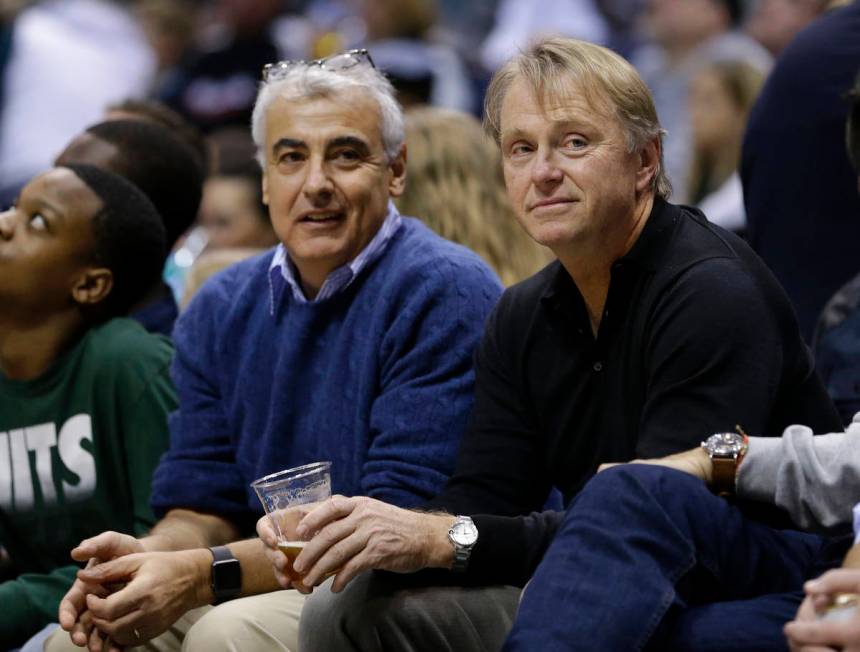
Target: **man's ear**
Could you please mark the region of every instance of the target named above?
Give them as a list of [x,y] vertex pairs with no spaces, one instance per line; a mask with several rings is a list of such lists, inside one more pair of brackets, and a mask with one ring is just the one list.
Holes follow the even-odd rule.
[[72,287],[72,297],[77,304],[91,306],[104,301],[111,291],[113,286],[113,276],[111,270],[104,268],[91,268],[83,272]]
[[643,192],[654,186],[655,180],[659,170],[661,155],[661,143],[658,136],[644,145],[640,150],[638,155],[639,159],[639,167],[637,171],[636,188],[637,192]]
[[264,205],[269,206],[268,185],[267,173],[263,170],[262,179],[262,201]]
[[390,197],[400,197],[405,190],[406,174],[407,148],[405,142],[396,156],[388,166],[391,171],[391,175],[388,186]]

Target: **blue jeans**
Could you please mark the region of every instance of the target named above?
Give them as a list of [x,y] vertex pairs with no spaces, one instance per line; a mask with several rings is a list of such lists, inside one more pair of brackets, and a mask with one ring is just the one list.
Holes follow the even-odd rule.
[[802,582],[840,564],[851,538],[835,540],[790,530],[776,530],[745,517],[738,508],[712,494],[700,480],[674,470],[648,465],[624,465],[599,473],[572,502],[554,540],[524,593],[514,625],[504,647],[505,651],[599,650],[603,652],[640,650],[751,651],[788,650],[781,627],[794,616],[803,596]]

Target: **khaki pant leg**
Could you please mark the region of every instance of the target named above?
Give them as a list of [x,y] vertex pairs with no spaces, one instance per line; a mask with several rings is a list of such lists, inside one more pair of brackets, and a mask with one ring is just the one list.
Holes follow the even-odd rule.
[[[195,623],[214,607],[205,606],[200,608],[189,611],[162,634],[143,645],[135,648],[128,648],[128,652],[180,652],[187,633]],[[44,648],[45,652],[82,652],[86,649],[75,646],[72,642],[68,633],[59,628],[47,641]]]
[[182,647],[182,652],[266,652],[270,651],[297,652],[299,620],[306,597],[295,590],[281,590],[275,592],[233,600],[213,608],[195,623],[188,632]]

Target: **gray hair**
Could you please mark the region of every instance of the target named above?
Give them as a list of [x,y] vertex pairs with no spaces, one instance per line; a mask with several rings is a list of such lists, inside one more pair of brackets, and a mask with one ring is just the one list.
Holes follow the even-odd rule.
[[380,129],[384,148],[388,163],[396,158],[405,140],[403,110],[395,98],[395,91],[384,75],[372,66],[355,66],[345,70],[330,70],[317,65],[294,65],[282,76],[275,80],[261,83],[252,115],[252,136],[257,149],[257,160],[265,169],[265,122],[268,109],[274,100],[279,99],[290,101],[308,98],[329,97],[352,88],[365,89],[378,105],[380,112]]
[[[570,81],[577,83],[578,89],[592,106],[600,106],[608,101],[613,108],[625,132],[629,152],[634,152],[658,137],[661,143],[666,131],[660,125],[650,91],[634,68],[620,56],[601,46],[569,38],[554,37],[540,40],[510,60],[494,74],[486,94],[484,126],[486,132],[499,144],[501,107],[508,88],[515,79],[522,78],[532,87],[537,97],[561,99],[570,94]],[[657,170],[652,180],[652,188],[657,195],[667,200],[672,190],[663,161],[662,146]]]

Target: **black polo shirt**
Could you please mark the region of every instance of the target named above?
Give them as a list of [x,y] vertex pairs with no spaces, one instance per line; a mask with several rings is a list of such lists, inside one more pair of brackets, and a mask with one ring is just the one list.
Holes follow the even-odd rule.
[[[699,211],[657,200],[641,235],[630,251],[613,265],[605,310],[596,338],[592,334],[585,304],[573,280],[558,261],[505,292],[490,318],[476,356],[476,397],[471,422],[462,444],[455,475],[431,506],[462,514],[517,515],[540,509],[553,485],[569,500],[596,470],[599,463],[662,456],[696,447],[710,433],[733,430],[738,423],[751,435],[779,435],[787,424],[804,423],[821,432],[841,429],[841,421],[816,373],[787,298],[770,272],[740,238],[709,223]],[[476,573],[496,571],[509,545],[523,555],[522,519],[475,518],[481,536],[469,566]]]

